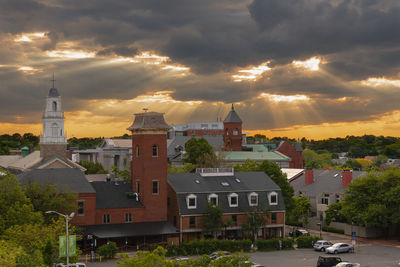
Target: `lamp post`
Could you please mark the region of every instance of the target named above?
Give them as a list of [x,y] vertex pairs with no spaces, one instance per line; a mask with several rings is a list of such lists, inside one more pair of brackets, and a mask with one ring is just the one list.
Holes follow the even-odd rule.
[[75,213],[73,211],[70,215],[66,215],[55,211],[46,211],[45,213],[47,214],[54,213],[64,217],[66,221],[66,253],[67,263],[67,267],[69,267],[69,243],[68,226],[68,222],[74,217]]
[[320,222],[316,224],[320,227],[320,238],[322,238],[322,223]]

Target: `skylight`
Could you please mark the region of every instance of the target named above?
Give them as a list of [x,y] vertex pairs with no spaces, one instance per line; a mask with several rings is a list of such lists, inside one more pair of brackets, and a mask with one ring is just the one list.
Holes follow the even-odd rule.
[[235,178],[235,180],[238,184],[239,183],[241,182],[239,178]]
[[229,183],[227,182],[221,182],[221,185],[224,186],[229,186]]
[[200,184],[200,182],[197,178],[195,181],[196,184]]

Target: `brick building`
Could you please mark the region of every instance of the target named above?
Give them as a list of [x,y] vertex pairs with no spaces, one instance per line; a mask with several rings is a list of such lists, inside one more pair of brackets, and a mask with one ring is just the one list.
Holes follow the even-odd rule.
[[302,156],[302,152],[303,150],[300,141],[298,141],[294,144],[292,144],[287,141],[281,141],[276,150],[277,151],[289,157],[290,157],[291,161],[289,163],[289,168],[303,169],[304,167],[304,161]]
[[198,169],[196,173],[170,173],[168,176],[169,187],[168,188],[168,204],[169,208],[168,217],[169,222],[175,226],[180,231],[180,241],[186,241],[203,237],[205,233],[202,231],[201,221],[205,212],[208,202],[221,205],[224,220],[232,219],[234,225],[226,228],[226,234],[228,238],[240,238],[245,236],[240,227],[247,219],[247,213],[253,209],[262,210],[268,209],[270,213],[267,224],[259,231],[259,236],[263,238],[279,237],[283,237],[284,232],[285,214],[285,206],[280,188],[263,172],[240,172],[234,173],[233,169],[229,168],[227,169]]

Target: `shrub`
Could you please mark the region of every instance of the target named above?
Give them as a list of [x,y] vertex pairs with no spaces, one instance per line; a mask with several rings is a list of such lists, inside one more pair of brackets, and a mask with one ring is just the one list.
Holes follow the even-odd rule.
[[322,229],[323,231],[336,233],[343,234],[344,234],[344,230],[342,229],[337,228],[333,227],[325,226]]
[[279,239],[273,238],[274,239],[262,240],[257,240],[256,244],[259,251],[270,251],[279,250],[279,240],[281,240],[282,244],[282,249],[284,250],[288,250],[293,249],[293,245],[294,243],[293,239],[287,238],[283,239]]
[[248,252],[251,248],[251,240],[224,240],[204,239],[199,240],[194,240],[190,242],[183,243],[179,245],[167,245],[167,257],[182,255],[190,255],[209,254],[215,251],[221,250],[226,251],[232,252],[243,251]]
[[294,240],[291,238],[286,238],[282,239],[282,249],[286,250],[290,250],[295,248],[293,246],[294,244]]
[[320,240],[320,237],[316,236],[301,236],[296,239],[298,249],[299,248],[312,248],[314,243],[319,240]]
[[118,249],[115,242],[109,242],[109,244],[105,244],[101,246],[97,249],[97,252],[98,254],[106,259],[113,259],[115,256],[118,250]]

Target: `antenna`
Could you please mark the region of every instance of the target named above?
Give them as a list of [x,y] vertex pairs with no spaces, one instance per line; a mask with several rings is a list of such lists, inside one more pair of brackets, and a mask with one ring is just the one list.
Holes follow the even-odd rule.
[[52,80],[50,80],[52,83],[52,88],[56,88],[54,87],[55,85],[55,81],[56,81],[54,77],[54,71],[53,74]]

